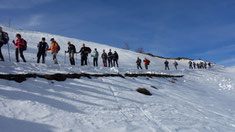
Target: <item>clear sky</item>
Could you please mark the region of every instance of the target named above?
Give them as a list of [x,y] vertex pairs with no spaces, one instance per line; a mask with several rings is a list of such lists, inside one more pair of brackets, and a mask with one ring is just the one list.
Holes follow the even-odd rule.
[[0,0],[0,23],[6,25],[11,18],[12,23],[12,27],[36,31],[51,33],[80,39],[109,45],[121,48],[124,48],[124,43],[128,43],[132,51],[142,46],[146,52],[167,57],[187,57],[195,59],[202,59],[227,66],[235,65],[235,0]]

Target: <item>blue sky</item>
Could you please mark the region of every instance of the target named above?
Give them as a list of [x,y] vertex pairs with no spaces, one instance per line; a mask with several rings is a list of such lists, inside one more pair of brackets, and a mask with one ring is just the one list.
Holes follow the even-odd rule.
[[145,51],[158,55],[169,57],[187,57],[195,59],[199,58],[227,66],[235,65],[235,0],[146,0],[66,0],[39,0],[0,0],[0,23],[6,25],[11,18],[13,27],[56,34],[109,45],[121,48],[124,48],[124,43],[128,43],[133,51],[139,47],[143,47]]

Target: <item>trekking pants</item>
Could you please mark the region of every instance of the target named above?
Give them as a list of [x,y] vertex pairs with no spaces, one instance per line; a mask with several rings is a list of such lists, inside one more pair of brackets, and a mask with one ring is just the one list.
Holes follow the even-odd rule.
[[141,64],[137,64],[137,69],[140,69],[138,68],[142,69],[142,68]]
[[147,71],[148,69],[148,64],[145,64],[145,67]]
[[169,65],[165,65],[165,70],[170,70],[169,67]]
[[0,61],[4,61],[4,57],[3,57],[1,49],[3,45],[4,44],[0,42]]
[[113,65],[115,68],[115,62],[118,68],[119,67],[118,62],[117,58],[116,60],[115,58],[113,61]]
[[71,65],[75,65],[74,54],[74,52],[70,52],[72,53],[69,53],[70,63]]
[[17,47],[15,51],[16,61],[19,62],[19,53],[20,51],[20,56],[24,62],[26,62],[25,58],[23,54],[23,48],[19,48],[19,50]]
[[177,65],[175,65],[175,69],[177,70]]
[[81,66],[86,65],[87,65],[87,56],[86,55],[82,55],[81,58]]
[[93,58],[93,65],[97,67],[98,67],[98,58]]
[[42,63],[45,63],[45,54],[46,56],[45,52],[39,52],[37,56],[37,63],[40,63],[40,59],[42,55]]
[[192,64],[190,64],[189,67],[189,69],[193,69]]
[[113,67],[112,58],[108,58],[108,67]]
[[107,59],[103,59],[103,63],[104,67],[107,67]]
[[58,64],[58,62],[57,57],[56,59],[57,53],[55,52],[53,53],[51,54],[53,54],[53,58],[54,64]]

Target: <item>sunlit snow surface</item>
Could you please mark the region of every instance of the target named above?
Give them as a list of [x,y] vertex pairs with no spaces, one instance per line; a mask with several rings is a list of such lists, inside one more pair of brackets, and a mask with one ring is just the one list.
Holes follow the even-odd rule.
[[[11,62],[9,62],[8,53],[6,44],[2,49],[6,62],[0,62],[0,74],[7,74],[34,73],[43,74],[66,73],[118,73],[122,74],[129,73],[156,73],[178,75],[184,75],[184,77],[175,79],[169,78],[148,78],[144,77],[132,78],[122,78],[116,77],[87,79],[89,78],[73,79],[68,79],[63,82],[51,81],[38,78],[32,78],[22,83],[18,83],[13,81],[0,80],[0,131],[3,132],[102,132],[235,132],[235,67],[224,67],[215,65],[212,69],[188,70],[188,61],[184,60],[179,62],[179,70],[175,71],[172,65],[173,61],[170,61],[170,65],[171,71],[165,71],[163,65],[165,60],[146,56],[129,51],[95,43],[53,35],[34,32],[22,31],[10,29],[4,27],[12,38],[19,31],[28,42],[28,49],[25,53],[27,63],[15,63],[14,54],[14,46],[10,45],[11,57]],[[68,60],[68,55],[64,64],[64,52],[62,51],[67,50],[67,41],[74,43],[79,51],[83,41],[92,48],[98,48],[99,53],[103,49],[107,50],[111,48],[119,53],[120,57],[120,68],[104,68],[100,65],[97,69],[91,65],[91,59],[89,56],[90,65],[83,67],[77,64],[76,66],[70,66]],[[61,46],[61,51],[59,54],[59,65],[53,65],[51,53],[47,53],[46,64],[36,64],[37,44],[44,35],[48,41],[53,36]],[[151,60],[150,70],[136,70],[136,66],[135,62],[138,55],[142,59],[146,57]],[[154,95],[150,96],[146,96],[136,92],[136,88],[146,88]],[[80,55],[77,55],[77,62],[80,63]],[[101,65],[101,58],[99,62]]]

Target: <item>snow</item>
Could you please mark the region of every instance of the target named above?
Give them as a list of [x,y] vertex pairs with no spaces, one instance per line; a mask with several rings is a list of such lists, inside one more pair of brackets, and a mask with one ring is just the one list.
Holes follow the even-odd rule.
[[[10,44],[11,54],[11,62],[8,61],[7,45],[2,49],[6,62],[0,62],[0,74],[9,74],[34,73],[43,74],[66,73],[118,73],[122,74],[129,73],[155,73],[175,75],[184,75],[184,78],[150,78],[142,77],[132,78],[128,77],[124,78],[116,77],[69,79],[65,81],[61,82],[39,78],[31,78],[21,83],[10,81],[0,79],[0,130],[4,132],[99,132],[206,132],[210,131],[217,132],[234,132],[235,130],[235,73],[235,67],[225,67],[217,65],[210,69],[188,70],[188,60],[184,60],[178,61],[179,65],[179,70],[175,70],[172,64],[175,60],[170,60],[170,71],[165,71],[163,65],[164,59],[151,57],[126,50],[95,43],[54,35],[36,32],[18,30],[5,27],[3,28],[13,39],[15,34],[19,32],[28,42],[28,49],[25,53],[27,63],[16,63],[14,59],[14,46]],[[100,58],[99,60],[100,67],[94,68],[91,64],[82,68],[79,64],[71,66],[66,58],[66,64],[64,64],[64,55],[63,50],[67,50],[67,41],[74,43],[77,49],[80,49],[82,42],[94,49],[96,47],[101,54],[102,48],[107,50],[110,48],[117,51],[120,56],[120,68],[102,68]],[[61,51],[58,56],[59,60],[59,65],[53,64],[52,57],[49,51],[46,60],[46,64],[37,64],[35,59],[37,52],[36,45],[44,35],[48,41],[53,36],[61,46]],[[142,60],[146,57],[151,60],[150,70],[137,70],[135,62],[138,55]],[[148,96],[136,92],[136,88],[146,88],[154,95]],[[77,62],[80,63],[80,55],[77,55]],[[92,59],[89,57],[90,63]]]

